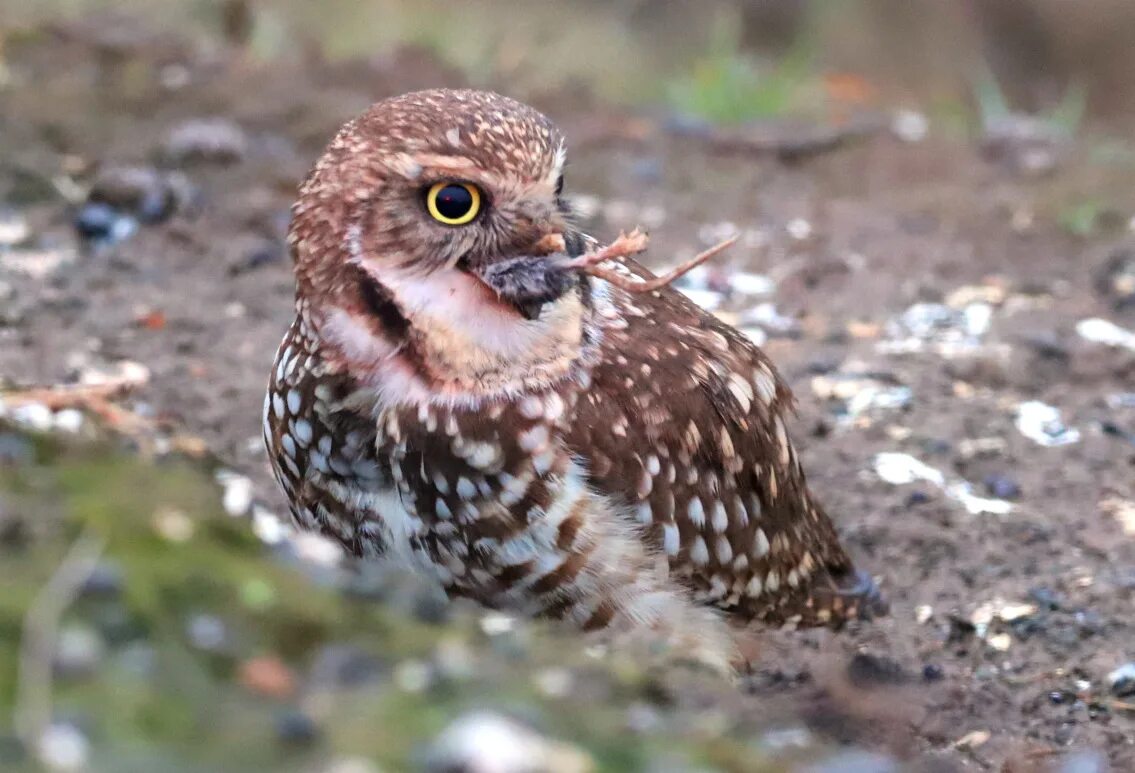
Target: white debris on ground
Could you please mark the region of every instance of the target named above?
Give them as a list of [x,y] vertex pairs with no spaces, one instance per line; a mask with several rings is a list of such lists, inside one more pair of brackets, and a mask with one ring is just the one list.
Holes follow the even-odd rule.
[[866,416],[877,413],[900,410],[909,406],[914,398],[911,389],[868,374],[848,373],[816,375],[811,381],[812,392],[821,400],[839,402],[840,408],[837,412],[837,423],[841,426],[849,426]]
[[1042,446],[1053,447],[1074,444],[1080,441],[1081,437],[1079,430],[1065,426],[1058,408],[1039,401],[1034,400],[1022,403],[1018,406],[1016,416],[1016,427],[1021,434]]
[[433,743],[427,753],[426,769],[430,771],[464,771],[468,773],[529,773],[533,771],[546,771],[550,773],[586,773],[596,769],[595,763],[583,749],[560,742],[551,740],[512,720],[491,712],[479,711],[461,717],[447,727]]
[[1013,505],[1008,500],[975,496],[973,484],[960,478],[949,478],[939,470],[930,466],[908,454],[895,452],[884,452],[876,455],[873,464],[875,473],[883,480],[894,485],[904,485],[922,481],[931,484],[949,497],[961,503],[969,513],[1002,515],[1013,511]]
[[220,469],[215,472],[214,477],[223,490],[222,503],[223,508],[227,514],[233,517],[241,517],[247,515],[252,507],[253,499],[253,485],[251,479],[227,469]]
[[1086,340],[1112,347],[1123,348],[1135,352],[1135,332],[1123,328],[1107,320],[1100,318],[1090,318],[1080,321],[1076,326],[1077,333]]
[[886,323],[884,330],[886,337],[876,344],[877,351],[888,354],[932,353],[947,357],[953,357],[989,351],[983,340],[990,327],[994,305],[984,301],[972,301],[956,307],[941,303],[916,303]]

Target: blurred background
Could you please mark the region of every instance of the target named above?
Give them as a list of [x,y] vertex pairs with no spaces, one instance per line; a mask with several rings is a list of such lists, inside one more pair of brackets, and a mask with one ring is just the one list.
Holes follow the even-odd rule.
[[[192,771],[808,771],[1135,770],[1135,287],[1135,4],[1125,0],[569,0],[558,2],[343,0],[0,0],[0,768],[5,770]],[[682,282],[681,291],[764,346],[801,399],[793,430],[815,487],[862,564],[873,568],[893,602],[892,618],[843,632],[761,633],[758,658],[736,690],[661,653],[588,648],[572,633],[446,602],[397,572],[351,565],[327,542],[291,533],[259,440],[262,391],[276,346],[291,318],[292,282],[284,238],[297,185],[340,124],[382,97],[433,85],[492,88],[537,105],[565,129],[571,147],[567,191],[583,225],[603,240],[639,224],[651,230],[650,265],[670,266],[731,234],[739,246]]]

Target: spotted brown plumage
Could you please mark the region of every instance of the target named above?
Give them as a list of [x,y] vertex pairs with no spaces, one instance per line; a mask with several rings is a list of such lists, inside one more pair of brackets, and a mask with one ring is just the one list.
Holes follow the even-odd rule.
[[[784,423],[793,399],[768,359],[742,335],[668,287],[641,294],[561,268],[595,242],[575,229],[560,196],[565,151],[562,135],[543,115],[510,99],[485,92],[435,90],[382,101],[340,131],[301,189],[289,235],[297,276],[297,316],[277,355],[265,405],[265,440],[298,526],[323,532],[357,555],[404,561],[455,594],[525,614],[564,618],[584,628],[653,628],[708,660],[727,661],[732,645],[723,618],[797,624],[836,623],[882,610],[871,580],[854,569],[830,521],[811,496]],[[432,215],[424,197],[440,183],[475,186],[480,206],[461,224]],[[629,259],[607,267],[633,279],[652,275]]]

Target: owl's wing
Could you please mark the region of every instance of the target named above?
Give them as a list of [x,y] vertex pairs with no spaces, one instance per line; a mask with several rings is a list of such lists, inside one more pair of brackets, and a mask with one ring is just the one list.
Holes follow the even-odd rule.
[[[605,284],[614,311],[600,341],[604,353],[591,374],[591,385],[579,402],[570,437],[572,448],[587,461],[592,486],[627,507],[644,529],[647,541],[667,555],[672,574],[689,584],[699,598],[745,618],[755,617],[773,623],[821,624],[884,611],[868,576],[856,572],[827,515],[813,500],[783,421],[794,405],[791,394],[765,355],[741,333],[707,313],[674,289],[634,295]],[[627,268],[642,277],[652,274],[630,260]]]

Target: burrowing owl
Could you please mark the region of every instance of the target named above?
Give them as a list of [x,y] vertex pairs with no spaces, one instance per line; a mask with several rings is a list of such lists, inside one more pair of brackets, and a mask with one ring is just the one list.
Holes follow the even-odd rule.
[[[277,354],[265,404],[264,430],[272,464],[299,526],[331,536],[357,557],[398,559],[441,584],[447,592],[524,614],[563,618],[587,630],[615,626],[655,628],[688,641],[727,642],[726,619],[802,625],[832,623],[882,610],[870,577],[854,569],[828,518],[811,497],[783,420],[793,398],[769,361],[747,338],[668,287],[641,294],[561,267],[595,243],[575,228],[562,196],[565,143],[557,127],[534,109],[491,92],[434,90],[384,100],[342,128],[301,188],[289,236],[297,280],[296,317]],[[636,278],[653,276],[631,259],[613,267]]]

